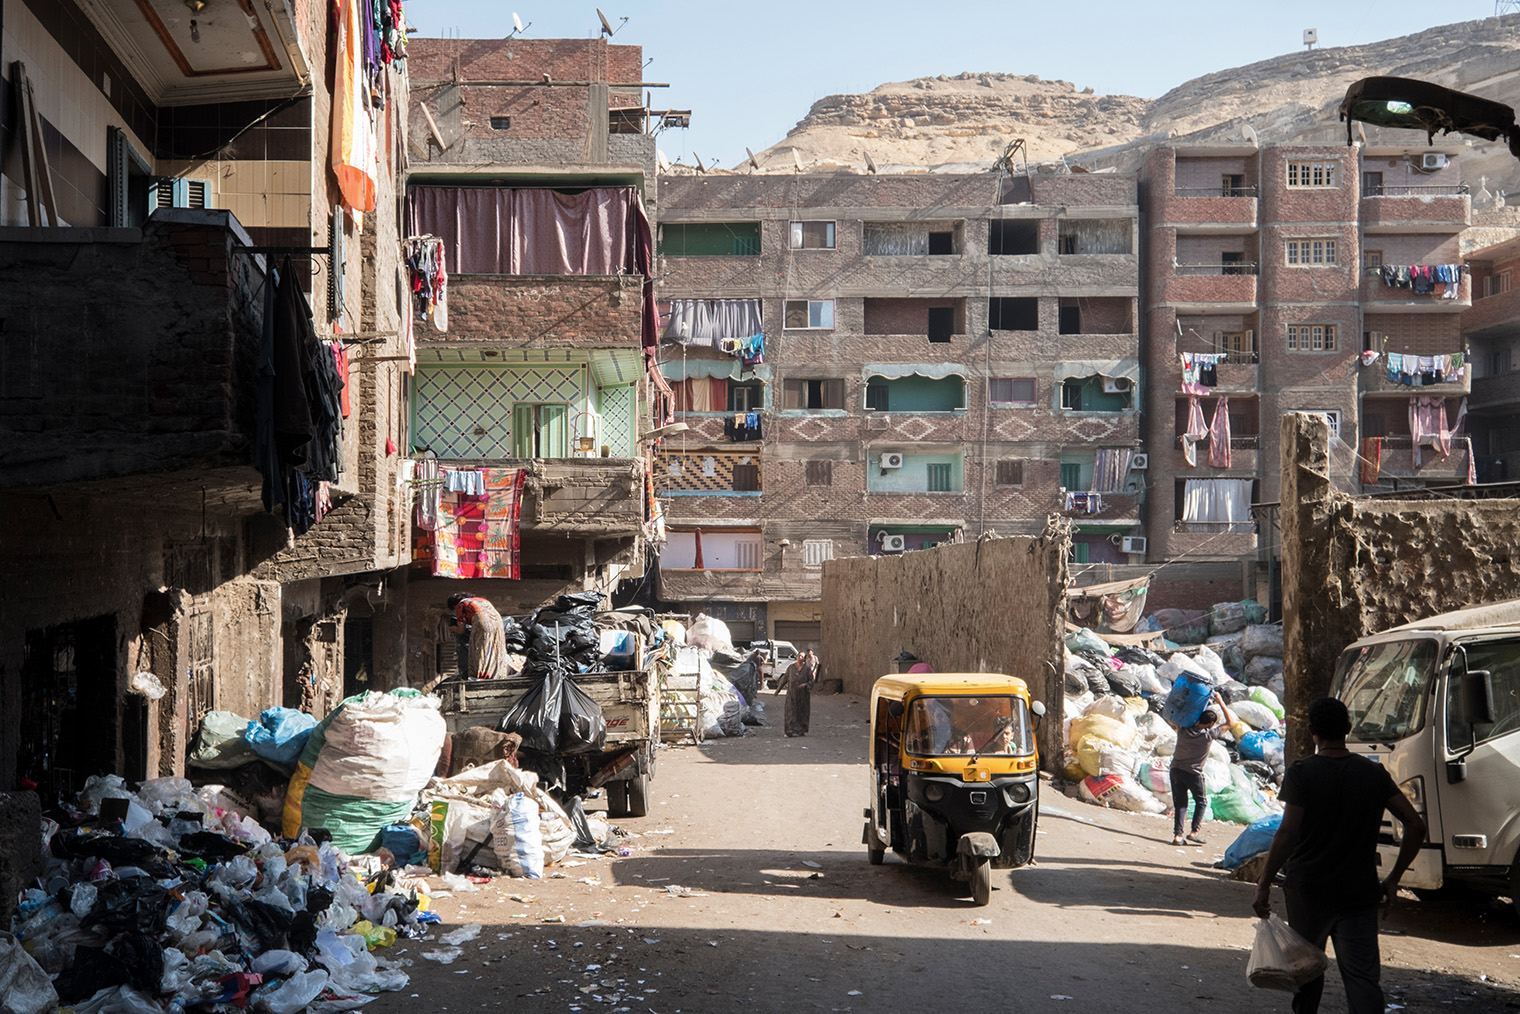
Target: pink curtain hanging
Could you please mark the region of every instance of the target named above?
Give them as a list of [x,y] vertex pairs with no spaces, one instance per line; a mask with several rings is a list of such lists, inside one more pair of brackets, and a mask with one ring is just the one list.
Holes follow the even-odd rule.
[[1227,468],[1231,466],[1231,450],[1230,443],[1231,437],[1227,396],[1220,396],[1217,401],[1210,430],[1209,462],[1211,466]]
[[1186,463],[1191,467],[1197,467],[1196,442],[1209,434],[1209,430],[1205,422],[1200,396],[1196,395],[1189,395],[1187,426],[1182,439],[1182,449]]
[[1451,448],[1451,431],[1447,428],[1445,399],[1437,397],[1423,397],[1417,396],[1410,399],[1409,417],[1412,463],[1417,469],[1421,464],[1421,445],[1424,440],[1434,437],[1437,450],[1444,457],[1449,456]]

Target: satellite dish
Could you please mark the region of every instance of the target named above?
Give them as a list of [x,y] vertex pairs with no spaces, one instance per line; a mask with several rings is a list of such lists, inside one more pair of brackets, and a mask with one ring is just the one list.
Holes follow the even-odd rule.
[[513,11],[512,16],[512,20],[514,28],[514,32],[519,33],[523,32],[525,29],[522,21],[517,13]]
[[752,150],[748,146],[744,147],[748,157],[748,164],[754,169],[758,170],[760,167]]
[[694,151],[693,155],[697,168],[700,173],[705,173],[706,169],[705,165],[699,156]]
[[1243,124],[1241,128],[1241,134],[1245,141],[1255,147],[1259,147],[1259,136],[1256,130],[1248,124]]
[[610,23],[600,8],[596,8],[596,13],[599,19],[602,33],[609,37],[616,34]]
[[795,170],[800,173],[803,170],[803,166],[797,149],[793,148],[792,151],[792,159],[794,163]]
[[670,172],[671,166],[663,152],[657,152],[657,169],[661,172]]
[[863,152],[868,172],[874,174],[878,172],[877,167],[869,153],[870,152]]

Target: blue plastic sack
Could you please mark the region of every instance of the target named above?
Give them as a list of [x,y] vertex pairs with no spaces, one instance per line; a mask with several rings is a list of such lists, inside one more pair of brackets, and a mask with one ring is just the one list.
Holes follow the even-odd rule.
[[1281,758],[1283,751],[1283,739],[1276,731],[1253,731],[1242,736],[1238,744],[1239,755],[1245,760],[1267,760],[1270,754]]
[[257,721],[250,721],[244,732],[244,738],[255,753],[260,757],[289,768],[294,768],[311,733],[318,723],[313,716],[295,709],[277,707],[264,710]]
[[1212,697],[1215,689],[1203,676],[1184,670],[1175,680],[1162,711],[1162,718],[1180,728],[1191,727],[1197,723]]
[[1252,857],[1269,849],[1282,819],[1282,814],[1274,814],[1258,820],[1246,827],[1226,851],[1222,860],[1216,865],[1226,870],[1233,870],[1239,868]]

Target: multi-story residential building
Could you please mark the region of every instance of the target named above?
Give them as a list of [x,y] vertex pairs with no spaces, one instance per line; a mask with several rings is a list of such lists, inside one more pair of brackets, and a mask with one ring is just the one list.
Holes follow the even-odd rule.
[[1145,158],[1141,184],[1146,216],[1147,397],[1150,488],[1146,520],[1150,561],[1235,560],[1250,569],[1258,543],[1251,505],[1276,501],[1280,482],[1278,419],[1289,411],[1326,411],[1336,429],[1333,476],[1347,491],[1459,480],[1466,475],[1466,455],[1439,456],[1425,448],[1440,441],[1430,430],[1452,431],[1473,374],[1461,370],[1461,313],[1471,304],[1472,280],[1461,264],[1460,238],[1469,221],[1470,203],[1461,179],[1460,147],[1159,147]]
[[1138,220],[1135,177],[1112,174],[867,175],[815,173],[777,175],[668,175],[662,178],[658,268],[663,316],[659,360],[686,431],[664,441],[655,461],[655,486],[668,511],[670,538],[660,558],[659,598],[723,618],[738,641],[766,636],[817,645],[822,563],[841,556],[899,552],[990,533],[1038,533],[1051,513],[1069,513],[1076,520],[1078,560],[1119,562],[1138,559],[1140,365],[1137,352]]
[[1473,303],[1462,315],[1462,327],[1473,372],[1466,421],[1476,460],[1475,471],[1479,482],[1520,482],[1520,289],[1513,284],[1520,275],[1520,240],[1513,239],[1469,252],[1467,263],[1472,267]]
[[[418,686],[454,670],[454,639],[439,632],[449,595],[460,591],[487,597],[505,614],[527,612],[563,592],[605,590],[642,575],[654,504],[648,485],[649,431],[663,421],[650,374],[654,330],[649,213],[655,196],[655,148],[646,127],[641,49],[594,40],[516,40],[416,39],[409,48],[413,101],[406,223],[407,242],[442,244],[448,318],[418,322],[417,371],[411,386],[411,443],[421,497],[431,483],[443,482],[436,530],[418,524],[408,590],[411,647],[407,677]],[[474,495],[460,475],[481,476],[486,495]]]
[[178,774],[200,717],[215,708],[252,716],[274,704],[303,705],[320,714],[347,691],[384,683],[403,655],[386,577],[406,557],[406,498],[397,481],[406,367],[396,243],[397,178],[403,158],[406,76],[386,37],[366,65],[357,6],[345,2],[339,31],[330,37],[328,4],[158,5],[121,0],[0,0],[0,147],[6,154],[0,188],[0,508],[7,526],[0,550],[0,786],[28,777],[47,789],[77,789],[88,775],[111,771],[133,778]]

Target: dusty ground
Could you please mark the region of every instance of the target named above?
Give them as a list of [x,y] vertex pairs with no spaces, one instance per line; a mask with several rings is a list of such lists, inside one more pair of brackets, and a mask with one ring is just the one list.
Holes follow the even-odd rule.
[[[400,941],[391,952],[413,959],[411,989],[381,996],[365,1011],[633,1011],[941,1011],[975,1003],[997,1011],[1284,1012],[1288,995],[1252,990],[1243,979],[1252,930],[1248,887],[1209,868],[1238,829],[1212,823],[1206,849],[1175,849],[1166,820],[1101,810],[1043,787],[1037,866],[995,873],[993,903],[977,909],[940,873],[905,866],[890,855],[884,867],[869,867],[860,840],[866,786],[864,705],[849,696],[815,698],[812,736],[787,741],[779,730],[780,700],[766,696],[774,726],[752,730],[750,737],[661,751],[651,817],[619,822],[632,833],[633,856],[564,869],[565,879],[497,882],[436,903],[446,922],[432,937],[471,922],[485,927],[454,964],[441,965],[420,956],[440,948],[436,940]],[[1413,1010],[1499,1011],[1520,1009],[1520,920],[1497,903],[1474,901],[1422,904],[1409,896],[1390,918],[1382,941],[1388,1002]],[[1332,969],[1324,1012],[1346,1010]],[[688,886],[698,897],[675,897],[668,885]]]

